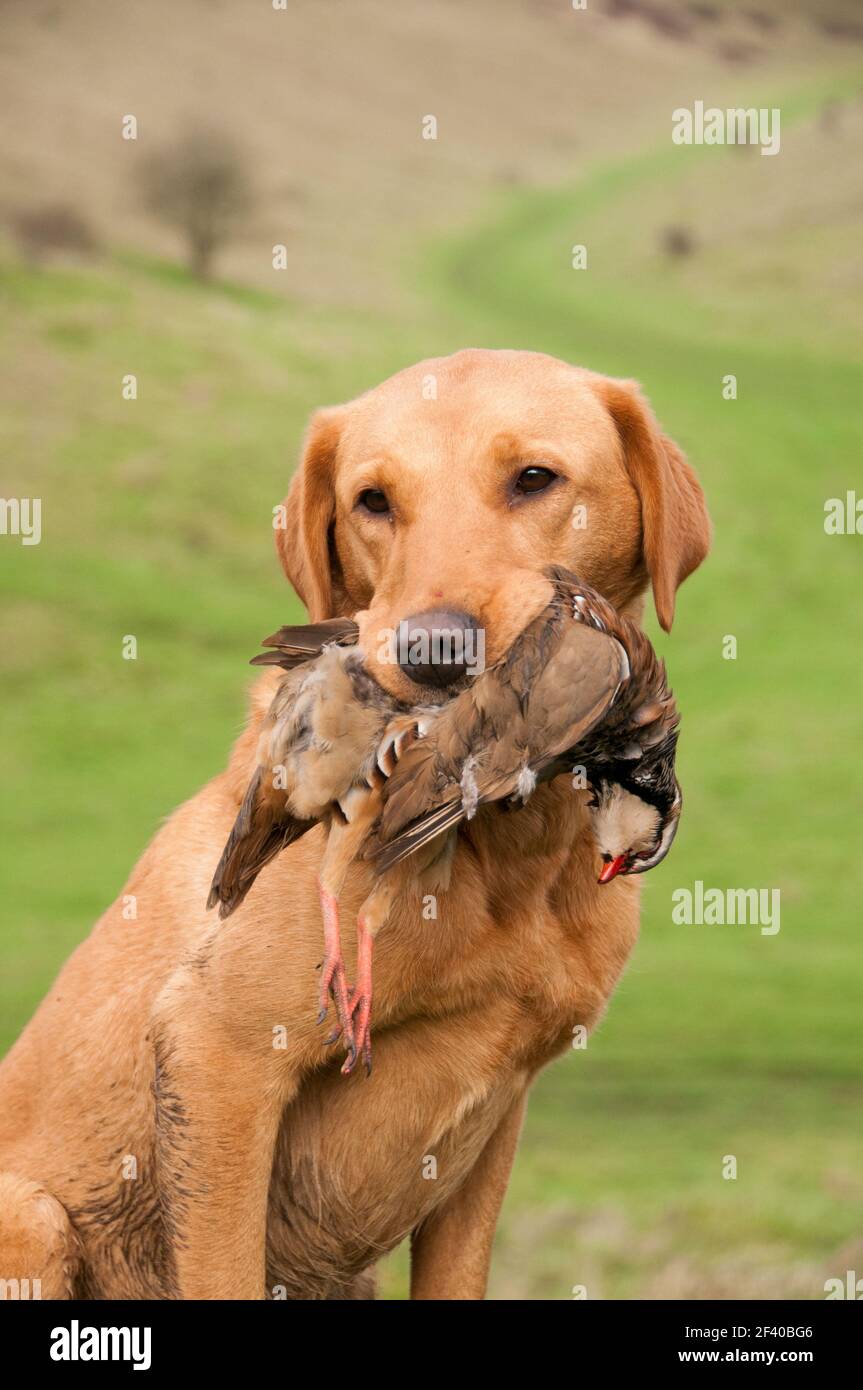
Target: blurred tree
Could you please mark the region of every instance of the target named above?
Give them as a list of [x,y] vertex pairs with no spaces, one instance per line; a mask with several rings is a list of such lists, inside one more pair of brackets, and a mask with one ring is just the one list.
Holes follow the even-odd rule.
[[144,194],[147,205],[153,213],[182,232],[186,240],[190,271],[200,279],[209,279],[214,256],[251,210],[255,199],[242,154],[230,136],[222,131],[200,127],[192,130],[148,159],[143,171]]

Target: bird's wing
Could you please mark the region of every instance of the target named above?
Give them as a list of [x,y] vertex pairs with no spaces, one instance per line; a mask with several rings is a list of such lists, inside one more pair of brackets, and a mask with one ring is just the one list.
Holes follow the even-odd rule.
[[[496,671],[488,671],[476,679],[468,689],[429,716],[425,733],[399,750],[395,766],[387,769],[380,826],[366,846],[366,857],[372,858],[409,826],[419,828],[418,823],[449,806],[454,798],[461,807],[461,780],[465,766],[506,735],[507,729],[519,720],[518,699]],[[431,838],[425,835],[413,848]]]
[[530,685],[527,708],[531,769],[537,774],[577,745],[602,719],[613,703],[621,686],[630,677],[630,664],[626,650],[617,638],[578,622],[566,625],[560,641]]
[[350,618],[334,618],[307,625],[286,625],[262,641],[260,645],[272,649],[253,658],[249,664],[260,666],[278,665],[287,670],[318,657],[325,646],[335,643],[341,646],[352,646],[357,644],[359,633],[358,625]]
[[325,795],[320,805],[293,807],[290,799],[303,787],[305,764],[313,742],[315,708],[326,687],[318,669],[318,665],[301,664],[281,679],[263,723],[257,746],[257,764],[213,878],[207,904],[210,909],[218,904],[221,918],[229,916],[243,900],[263,867],[275,856],[314,825],[328,804]]
[[522,780],[527,770],[535,778],[571,748],[575,747],[609,710],[630,670],[626,652],[616,639],[567,619],[548,635],[541,625],[533,625],[523,633],[517,654],[478,677],[471,689],[450,703],[432,725],[428,735],[410,747],[383,791],[384,804],[380,827],[366,849],[381,873],[471,814],[476,806],[531,790]]
[[302,820],[290,814],[285,808],[285,792],[276,793],[267,783],[265,768],[258,768],[251,781],[215,872],[207,901],[208,910],[218,905],[220,918],[225,919],[241,904],[260,872],[279,852],[312,828],[315,820]]

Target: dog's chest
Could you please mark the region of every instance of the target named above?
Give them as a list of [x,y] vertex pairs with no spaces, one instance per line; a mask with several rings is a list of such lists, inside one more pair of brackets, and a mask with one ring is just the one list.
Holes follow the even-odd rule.
[[534,892],[496,878],[494,893],[480,876],[466,877],[459,893],[442,896],[437,917],[422,919],[416,902],[403,902],[377,941],[373,1075],[367,1079],[359,1068],[348,1080],[339,1074],[339,1057],[307,1079],[284,1115],[271,1184],[268,1235],[268,1284],[272,1295],[291,1298],[334,1297],[359,1273],[402,1240],[466,1180],[498,1126],[542,1065],[571,1046],[574,1025],[592,1025],[602,1013],[637,931],[637,895],[623,891],[602,897],[600,913],[585,912],[582,902],[556,901],[552,888],[535,876]]
[[445,1076],[430,1061],[431,1039],[420,1025],[408,1037],[378,1038],[373,1077],[341,1078],[336,1066],[312,1078],[285,1113],[271,1182],[268,1229],[268,1297],[337,1298],[351,1279],[393,1247],[460,1186],[527,1080],[523,1075],[507,1073],[491,1082],[461,1080],[455,1075]]

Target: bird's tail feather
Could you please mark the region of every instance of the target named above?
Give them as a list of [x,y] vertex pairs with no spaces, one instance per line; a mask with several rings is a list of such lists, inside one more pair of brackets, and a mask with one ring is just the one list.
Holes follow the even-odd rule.
[[282,648],[276,650],[268,651],[255,656],[250,660],[249,664],[258,667],[276,666],[288,671],[292,670],[310,660],[319,653],[310,654],[305,652]]
[[435,838],[456,825],[465,817],[466,811],[460,796],[455,800],[445,804],[432,813],[421,818],[404,829],[391,841],[373,852],[371,856],[378,874],[382,874],[394,865],[401,862]]
[[242,903],[261,870],[283,849],[307,832],[316,822],[312,820],[301,820],[283,813],[276,819],[271,809],[260,797],[262,773],[260,768],[251,781],[215,872],[207,901],[207,908],[211,909],[218,904],[220,918],[225,919]]
[[285,625],[262,641],[261,646],[274,649],[254,657],[249,664],[260,666],[277,665],[289,670],[320,655],[324,647],[334,643],[344,647],[354,645],[358,642],[359,626],[350,618],[335,618],[304,625]]

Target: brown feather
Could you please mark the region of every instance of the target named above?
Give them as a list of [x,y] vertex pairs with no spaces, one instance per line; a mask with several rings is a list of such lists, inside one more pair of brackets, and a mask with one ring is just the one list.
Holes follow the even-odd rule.
[[307,625],[285,625],[262,641],[261,645],[275,650],[258,655],[251,659],[250,664],[256,666],[278,666],[288,670],[318,657],[326,645],[352,646],[357,644],[359,633],[358,625],[350,618],[334,618]]
[[319,653],[325,645],[335,642],[341,645],[356,645],[359,633],[358,625],[354,620],[347,618],[334,618],[311,624],[282,626],[277,632],[262,640],[261,645],[265,647],[284,647],[289,649],[307,651],[310,655]]
[[241,904],[261,870],[283,849],[307,832],[316,823],[311,820],[300,820],[284,810],[284,793],[278,798],[266,796],[263,769],[259,768],[251,781],[215,872],[207,901],[207,908],[211,909],[219,903],[219,917],[225,919]]
[[419,819],[391,841],[380,848],[371,847],[377,872],[381,874],[415,853],[424,846],[461,822],[465,814],[460,795],[433,812]]
[[[207,906],[220,905],[220,916],[227,917],[243,900],[261,869],[277,854],[322,819],[337,813],[337,803],[355,792],[373,792],[384,779],[374,760],[379,743],[398,706],[365,672],[360,652],[342,649],[328,641],[313,662],[304,662],[280,681],[260,733],[257,752],[258,767],[250,783],[213,880]],[[327,624],[317,624],[318,635]],[[278,786],[272,779],[278,769]]]
[[257,667],[278,666],[286,670],[291,670],[311,659],[308,654],[301,652],[291,653],[283,649],[264,652],[250,659],[249,664]]
[[478,805],[517,794],[525,768],[537,778],[549,769],[603,718],[630,672],[626,652],[615,638],[573,620],[563,596],[558,593],[546,610],[525,629],[502,662],[478,676],[469,689],[449,703],[433,722],[428,735],[406,750],[385,788],[381,823],[365,849],[381,873],[465,817],[470,817]]

